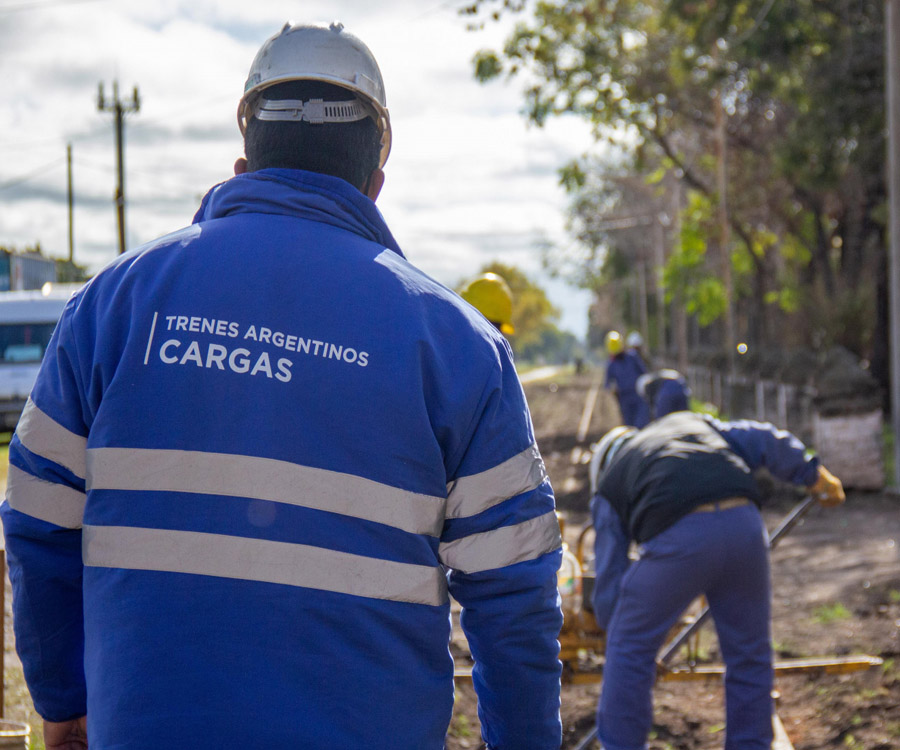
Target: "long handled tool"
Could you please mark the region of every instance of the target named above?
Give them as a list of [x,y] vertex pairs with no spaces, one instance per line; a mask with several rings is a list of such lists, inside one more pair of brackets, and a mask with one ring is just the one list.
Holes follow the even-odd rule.
[[[769,536],[768,546],[770,550],[790,531],[817,500],[814,496],[808,495],[789,512]],[[699,629],[709,616],[710,612],[707,605],[700,613],[693,622],[686,626],[665,648],[657,659],[657,666],[664,666],[684,643]],[[586,750],[596,738],[596,726],[578,743],[574,750]]]

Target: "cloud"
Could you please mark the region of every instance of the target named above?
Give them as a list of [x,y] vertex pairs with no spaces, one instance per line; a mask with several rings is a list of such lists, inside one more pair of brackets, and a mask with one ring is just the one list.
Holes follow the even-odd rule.
[[127,225],[129,245],[134,246],[189,223],[204,192],[231,175],[233,160],[243,152],[235,112],[251,60],[261,44],[288,20],[340,20],[371,47],[384,75],[394,131],[394,145],[379,206],[411,260],[449,286],[494,259],[515,264],[555,291],[553,302],[577,319],[587,306],[578,293],[561,293],[541,268],[537,242],[565,242],[564,214],[566,199],[558,184],[557,168],[589,147],[591,139],[583,122],[559,120],[542,129],[527,126],[520,115],[521,93],[517,85],[478,85],[471,73],[471,58],[477,49],[499,45],[505,29],[490,25],[484,33],[469,33],[449,3],[397,0],[363,3],[353,0],[314,0],[301,4],[280,0],[255,3],[233,0],[101,0],[55,6],[41,11],[0,14],[0,71],[7,84],[0,112],[0,146],[6,154],[0,170],[0,185],[22,175],[36,175],[13,189],[0,190],[0,244],[24,245],[39,240],[48,253],[62,257],[67,251],[67,219],[64,156],[67,142],[74,146],[76,260],[96,269],[116,256],[114,117],[97,109],[97,86],[103,81],[108,103],[116,80],[123,102],[139,87],[141,110],[125,118]]

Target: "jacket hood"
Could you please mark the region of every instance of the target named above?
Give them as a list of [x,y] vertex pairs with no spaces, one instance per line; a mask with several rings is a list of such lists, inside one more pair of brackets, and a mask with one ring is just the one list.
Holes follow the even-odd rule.
[[373,201],[342,179],[302,170],[274,168],[238,175],[213,187],[204,197],[192,223],[196,223],[243,213],[258,213],[293,216],[347,229],[404,257],[402,252]]

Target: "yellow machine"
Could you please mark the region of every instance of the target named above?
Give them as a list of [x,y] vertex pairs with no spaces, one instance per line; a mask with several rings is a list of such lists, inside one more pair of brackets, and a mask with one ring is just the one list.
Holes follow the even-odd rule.
[[[592,525],[587,525],[579,533],[573,558],[581,577],[580,585],[575,586],[583,593],[580,606],[566,609],[564,600],[564,624],[560,637],[561,652],[560,658],[564,666],[563,679],[574,684],[596,683],[602,681],[602,655],[605,648],[605,633],[599,628],[590,609],[590,595],[594,579],[590,553],[593,530]],[[709,610],[701,596],[682,616],[678,624],[670,634],[657,658],[657,680],[702,680],[724,676],[724,664],[702,663],[700,655],[700,628],[708,618]],[[829,674],[840,674],[869,669],[881,665],[883,661],[879,656],[857,655],[816,657],[775,661],[774,668],[776,675],[813,672]],[[790,512],[770,535],[769,546],[773,547],[815,502],[815,497],[807,497]],[[562,571],[565,567],[567,545],[564,544],[564,561]],[[683,658],[676,664],[674,657],[680,654]]]
[[[605,634],[594,618],[590,604],[594,578],[591,551],[593,547],[593,526],[587,525],[579,532],[574,552],[563,542],[563,561],[557,578],[565,621],[560,634],[560,659],[563,664],[562,681],[571,684],[594,684],[602,681],[603,656],[605,649]],[[724,664],[702,663],[700,656],[700,629],[710,613],[701,597],[684,613],[657,656],[657,680],[701,680],[720,678],[724,675]],[[828,656],[774,661],[775,675],[803,673],[841,674],[869,669],[883,664],[882,658],[868,655]],[[769,547],[773,547],[815,502],[815,497],[809,496],[796,506],[770,534]],[[454,673],[457,680],[471,680],[471,669],[459,665]],[[563,518],[558,514],[561,531],[565,531]],[[684,657],[676,661],[674,657],[680,654]]]

